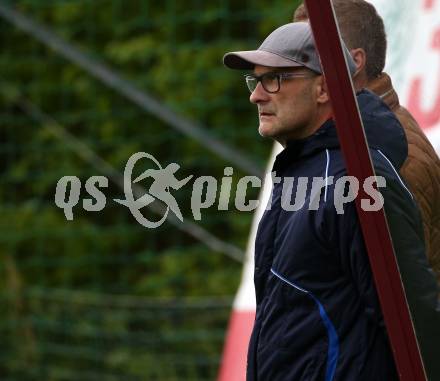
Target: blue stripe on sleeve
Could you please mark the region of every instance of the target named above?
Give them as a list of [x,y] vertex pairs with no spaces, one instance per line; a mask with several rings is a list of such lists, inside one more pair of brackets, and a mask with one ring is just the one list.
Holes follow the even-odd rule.
[[279,274],[275,270],[271,269],[271,272],[278,278],[289,285],[298,290],[310,296],[314,300],[318,307],[320,315],[327,330],[328,338],[329,346],[328,344],[327,363],[325,381],[333,381],[335,373],[339,354],[339,339],[335,328],[327,314],[323,306],[317,298],[313,294],[306,290],[296,285]]

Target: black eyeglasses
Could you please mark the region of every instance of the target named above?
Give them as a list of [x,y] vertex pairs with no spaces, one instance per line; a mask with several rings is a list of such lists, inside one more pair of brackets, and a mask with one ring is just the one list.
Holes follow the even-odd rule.
[[248,88],[251,93],[255,90],[259,82],[261,82],[263,87],[266,92],[271,93],[277,93],[280,89],[282,79],[295,78],[310,78],[316,76],[316,74],[303,72],[293,73],[268,72],[263,74],[259,76],[255,75],[247,74],[245,76],[246,83]]

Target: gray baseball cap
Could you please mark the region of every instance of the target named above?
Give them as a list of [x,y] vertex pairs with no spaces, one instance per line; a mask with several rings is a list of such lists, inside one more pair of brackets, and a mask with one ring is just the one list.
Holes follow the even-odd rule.
[[[226,67],[233,69],[251,70],[257,65],[272,67],[306,67],[313,71],[321,74],[322,70],[319,57],[316,49],[311,28],[308,22],[296,22],[283,25],[272,32],[263,42],[257,50],[230,52],[225,54],[223,58],[223,62]],[[343,47],[346,58],[352,76],[356,70],[356,65],[344,43],[342,42]]]

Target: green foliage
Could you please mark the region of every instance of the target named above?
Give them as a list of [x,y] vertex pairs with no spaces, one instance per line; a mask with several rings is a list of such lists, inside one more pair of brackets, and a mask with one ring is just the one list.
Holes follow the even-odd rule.
[[[126,209],[110,200],[123,197],[122,190],[112,182],[106,191],[107,205],[101,213],[85,212],[80,203],[73,209],[74,221],[67,221],[54,202],[55,187],[59,178],[66,175],[78,175],[83,185],[89,176],[104,174],[94,158],[86,160],[88,149],[121,173],[130,155],[138,151],[149,152],[164,165],[175,161],[181,165],[180,176],[210,175],[221,181],[224,166],[234,166],[234,184],[243,174],[234,164],[218,157],[197,141],[173,129],[153,115],[148,114],[28,34],[1,19],[0,92],[1,221],[0,244],[1,350],[0,373],[5,380],[212,380],[216,376],[232,298],[240,281],[241,265],[223,254],[214,252],[192,237],[168,223],[154,230],[145,229],[136,222]],[[245,154],[263,168],[272,144],[261,139],[256,130],[256,116],[240,73],[225,69],[220,61],[226,51],[255,48],[275,26],[289,22],[297,1],[277,0],[220,1],[212,2],[167,0],[163,2],[108,0],[22,0],[5,2],[47,27],[92,57],[107,64],[120,74],[179,114],[198,123],[212,135]],[[201,226],[219,238],[245,250],[253,214],[231,210],[226,212],[213,207],[202,212]],[[186,220],[193,221],[190,207],[191,185],[175,194]],[[258,190],[248,190],[248,199],[258,197]],[[77,142],[87,147],[86,154]]]

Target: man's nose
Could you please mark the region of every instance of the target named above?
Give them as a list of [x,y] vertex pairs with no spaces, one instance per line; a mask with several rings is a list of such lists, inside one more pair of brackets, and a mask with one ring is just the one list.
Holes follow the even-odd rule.
[[249,99],[251,103],[256,104],[263,102],[267,102],[268,101],[270,97],[268,92],[264,89],[261,83],[262,82],[258,82],[257,86],[251,94]]

